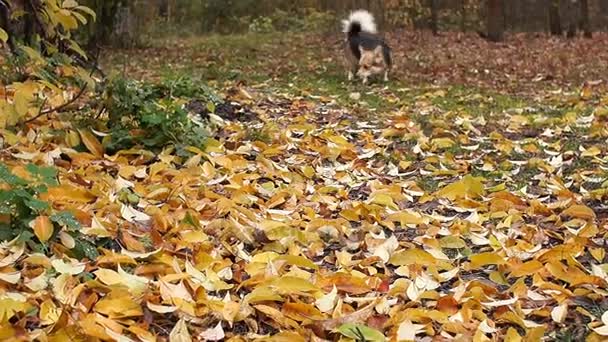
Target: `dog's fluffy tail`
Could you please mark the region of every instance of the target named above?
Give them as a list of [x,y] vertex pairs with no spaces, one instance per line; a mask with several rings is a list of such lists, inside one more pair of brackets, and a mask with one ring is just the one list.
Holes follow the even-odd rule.
[[377,29],[374,17],[371,13],[365,10],[358,10],[353,12],[349,15],[348,19],[342,21],[343,27],[343,32],[345,33],[350,37],[358,35],[361,32],[365,32],[373,34],[377,34]]

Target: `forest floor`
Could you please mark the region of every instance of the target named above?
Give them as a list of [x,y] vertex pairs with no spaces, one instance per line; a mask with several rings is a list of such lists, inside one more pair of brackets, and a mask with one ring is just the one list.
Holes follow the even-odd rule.
[[[397,32],[388,35],[396,65],[390,82],[366,86],[345,80],[340,36],[259,35],[223,36],[169,41],[154,48],[113,54],[113,65],[122,65],[122,72],[149,80],[176,72],[199,76],[258,116],[235,124],[221,136],[222,149],[210,159],[215,199],[201,199],[209,208],[208,221],[218,220],[218,205],[227,199],[254,232],[246,256],[229,259],[241,265],[231,282],[242,292],[230,292],[238,304],[250,303],[259,326],[250,324],[237,330],[224,326],[227,336],[237,333],[286,333],[327,338],[344,323],[362,324],[339,329],[343,336],[374,341],[374,334],[359,327],[369,326],[398,341],[434,336],[433,341],[454,336],[476,340],[534,341],[544,335],[560,341],[580,340],[584,335],[598,341],[607,332],[608,288],[606,245],[608,210],[605,202],[608,186],[608,93],[608,34],[598,34],[592,39],[564,40],[529,34],[512,35],[506,43],[491,44],[472,34],[447,33],[435,38],[425,33]],[[320,299],[309,294],[322,292]]]
[[[600,341],[608,337],[608,204],[608,83],[608,34],[598,34],[592,39],[558,39],[537,35],[514,35],[502,44],[490,44],[471,34],[446,33],[438,37],[422,33],[396,32],[387,35],[394,52],[395,66],[391,81],[367,85],[349,81],[341,64],[341,37],[280,34],[199,37],[158,41],[148,48],[105,51],[103,69],[150,82],[184,74],[218,90],[227,104],[212,108],[219,126],[204,151],[192,148],[190,157],[183,159],[169,149],[156,157],[135,149],[108,156],[98,152],[99,142],[85,142],[90,152],[71,156],[72,171],[60,169],[63,190],[46,197],[77,208],[88,236],[113,238],[114,248],[99,247],[101,256],[85,264],[53,258],[54,274],[47,275],[54,288],[47,295],[70,308],[65,310],[50,300],[41,301],[39,326],[60,325],[67,310],[78,328],[56,327],[53,332],[111,339],[152,341],[158,336],[176,341],[204,340],[315,341],[451,341],[540,341],[543,336],[555,341]],[[37,262],[30,257],[24,261],[23,279],[1,275],[21,290],[34,284],[26,269]],[[4,260],[18,260],[24,250],[2,247]],[[115,190],[128,188],[138,199],[121,203]],[[6,160],[43,158],[15,150]],[[33,330],[28,317],[18,330]],[[209,108],[198,111],[209,118]]]

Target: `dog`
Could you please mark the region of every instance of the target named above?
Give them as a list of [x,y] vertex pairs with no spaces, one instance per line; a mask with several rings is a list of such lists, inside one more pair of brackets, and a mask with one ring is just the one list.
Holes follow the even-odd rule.
[[392,67],[391,49],[382,37],[378,35],[375,20],[372,14],[365,10],[358,10],[351,13],[348,18],[342,21],[343,27],[343,31],[346,35],[345,46],[345,51],[348,67],[348,78],[351,82],[356,75],[363,80],[363,84],[367,84],[370,78],[376,75],[383,74],[384,82],[388,81],[389,73]]

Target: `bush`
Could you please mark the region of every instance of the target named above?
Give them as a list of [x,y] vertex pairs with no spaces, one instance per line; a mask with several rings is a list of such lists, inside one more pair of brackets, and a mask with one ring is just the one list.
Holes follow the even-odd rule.
[[209,134],[206,128],[190,119],[186,107],[189,102],[195,100],[206,103],[208,108],[212,109],[222,101],[212,90],[190,78],[184,77],[173,79],[168,79],[156,84],[141,82],[119,78],[113,80],[109,83],[104,96],[109,119],[108,124],[111,134],[103,141],[109,152],[140,146],[153,150],[158,150],[168,145],[173,145],[182,151],[189,146],[202,148]]
[[275,27],[273,26],[273,22],[271,18],[262,16],[257,18],[253,20],[249,26],[249,30],[250,32],[259,33],[269,33],[275,31]]
[[72,239],[71,253],[79,259],[86,257],[93,261],[97,256],[97,251],[94,245],[83,237],[80,232],[81,225],[69,211],[55,211],[49,203],[40,199],[41,195],[47,192],[49,186],[57,186],[57,170],[51,167],[40,167],[33,164],[27,165],[22,172],[27,179],[21,177],[12,173],[6,165],[0,163],[0,241],[10,241],[16,239],[26,243],[32,250],[42,253],[49,252],[49,244],[58,241],[61,233],[64,233],[63,239]]

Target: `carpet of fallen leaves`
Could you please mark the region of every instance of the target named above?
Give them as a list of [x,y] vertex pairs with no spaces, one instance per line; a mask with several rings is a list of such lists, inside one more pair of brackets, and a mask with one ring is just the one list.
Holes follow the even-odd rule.
[[[395,72],[400,81],[368,87],[344,83],[328,40],[292,39],[287,48],[263,49],[290,40],[286,37],[239,50],[217,38],[133,52],[115,52],[128,74],[152,78],[164,66],[217,73],[208,77],[241,112],[225,119],[223,127],[204,151],[192,149],[193,157],[183,160],[171,148],[158,155],[139,149],[107,155],[93,136],[87,135],[87,151],[77,151],[46,137],[50,128],[61,129],[62,122],[36,121],[0,151],[0,159],[17,173],[28,162],[57,166],[60,184],[45,196],[57,208],[72,210],[90,237],[113,239],[112,248],[101,248],[99,259],[82,262],[65,258],[61,242],[51,246],[52,256],[32,253],[21,243],[0,243],[0,318],[29,307],[11,320],[12,326],[1,328],[2,337],[17,335],[24,340],[73,341],[96,339],[126,341],[189,340],[266,341],[412,341],[540,341],[545,335],[551,340],[602,340],[608,336],[608,261],[606,254],[608,174],[608,98],[605,91],[606,61],[606,36],[600,35],[591,41],[517,37],[502,45],[490,45],[474,37],[450,35],[394,47],[409,63]],[[120,201],[117,194],[126,187],[138,196],[137,203]],[[504,100],[522,91],[526,99]],[[441,86],[419,86],[416,79]]]

